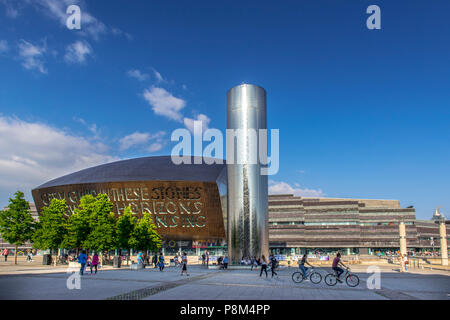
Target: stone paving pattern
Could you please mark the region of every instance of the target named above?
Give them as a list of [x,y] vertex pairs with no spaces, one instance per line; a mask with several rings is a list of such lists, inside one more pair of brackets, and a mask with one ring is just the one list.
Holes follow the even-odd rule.
[[[196,300],[210,299],[225,300],[303,300],[307,299],[320,300],[338,299],[353,300],[421,299],[442,300],[450,300],[450,273],[445,271],[432,271],[426,270],[400,273],[391,267],[381,267],[381,290],[367,290],[366,281],[370,274],[365,273],[367,266],[355,266],[351,269],[360,277],[360,285],[355,288],[348,287],[345,283],[330,287],[323,282],[316,284],[307,281],[297,285],[291,279],[291,274],[299,269],[295,268],[285,268],[278,271],[279,277],[271,278],[259,277],[259,271],[241,270],[210,270],[200,266],[189,266],[189,277],[180,275],[180,268],[168,267],[162,272],[152,268],[137,271],[126,269],[100,270],[97,275],[85,274],[81,279],[81,290],[69,290],[66,286],[66,281],[70,274],[59,268],[58,272],[35,274],[25,270],[12,275],[0,275],[0,299],[35,299],[94,300],[99,299],[138,300],[142,299],[161,300],[179,299]],[[328,269],[321,269],[320,271],[324,277]]]

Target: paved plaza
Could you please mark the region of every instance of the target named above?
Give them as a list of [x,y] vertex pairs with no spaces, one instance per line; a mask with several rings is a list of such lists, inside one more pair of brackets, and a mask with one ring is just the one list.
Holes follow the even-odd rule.
[[[162,272],[152,268],[137,271],[122,268],[118,269],[101,270],[97,275],[87,274],[81,277],[80,289],[67,289],[67,279],[74,273],[66,273],[67,268],[60,268],[56,270],[46,266],[36,267],[32,273],[32,268],[20,268],[13,274],[0,274],[0,299],[58,299],[69,300],[84,299],[88,300],[103,299],[134,300],[165,300],[176,299],[199,300],[207,299],[218,300],[258,300],[262,299],[301,300],[307,299],[320,300],[339,299],[352,300],[431,299],[450,300],[450,275],[449,271],[423,270],[404,273],[399,273],[395,267],[381,267],[381,289],[368,290],[366,281],[371,274],[366,273],[367,266],[355,266],[351,269],[360,277],[360,285],[354,288],[348,287],[345,283],[330,287],[323,282],[315,285],[308,281],[296,285],[290,278],[297,268],[286,268],[278,271],[280,277],[259,277],[259,271],[243,270],[219,270],[207,269],[201,266],[189,266],[190,277],[180,276],[180,269],[176,267],[168,267]],[[319,270],[324,276],[329,269],[326,268]]]

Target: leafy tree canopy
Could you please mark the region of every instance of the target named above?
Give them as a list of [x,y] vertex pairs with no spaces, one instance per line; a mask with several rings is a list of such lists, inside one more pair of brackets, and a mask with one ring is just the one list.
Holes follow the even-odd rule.
[[58,199],[52,199],[50,205],[42,208],[37,229],[33,237],[33,247],[44,250],[49,249],[56,249],[63,246],[61,246],[68,232],[68,223],[66,215],[67,207],[65,199],[60,200]]
[[8,208],[0,212],[0,233],[3,239],[16,246],[22,245],[31,239],[35,229],[36,223],[31,214],[29,203],[25,200],[23,192],[18,191],[14,194],[14,198],[10,198]]

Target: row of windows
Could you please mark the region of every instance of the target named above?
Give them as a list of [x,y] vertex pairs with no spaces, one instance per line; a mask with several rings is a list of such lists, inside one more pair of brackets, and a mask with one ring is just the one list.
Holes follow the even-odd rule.
[[[314,222],[294,221],[286,222],[269,222],[269,225],[274,225],[272,226],[281,225],[295,225],[318,226],[339,225],[350,225],[371,226],[394,226],[398,225],[398,222],[373,222],[369,223],[347,222]],[[405,222],[405,225],[414,225],[414,222]]]

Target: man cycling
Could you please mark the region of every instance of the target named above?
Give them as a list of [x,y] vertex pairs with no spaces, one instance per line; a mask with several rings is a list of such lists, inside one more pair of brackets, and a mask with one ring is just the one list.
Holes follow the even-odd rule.
[[308,262],[307,261],[307,254],[305,253],[300,261],[298,262],[299,266],[299,267],[303,273],[303,278],[306,279],[306,273],[309,268],[304,266],[306,265],[305,264],[309,265],[310,267],[314,267]]
[[335,257],[332,264],[332,269],[335,271],[337,276],[337,280],[341,283],[340,277],[344,270],[338,266],[341,265],[345,268],[349,268],[341,261],[341,254],[338,252]]

